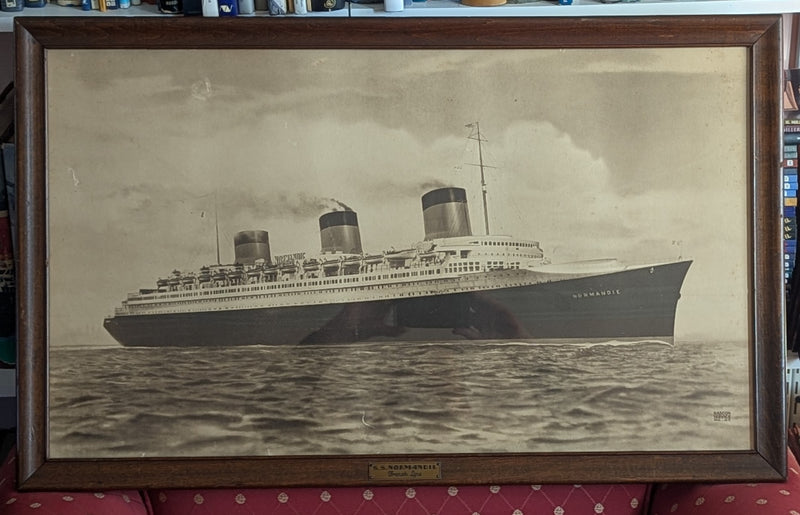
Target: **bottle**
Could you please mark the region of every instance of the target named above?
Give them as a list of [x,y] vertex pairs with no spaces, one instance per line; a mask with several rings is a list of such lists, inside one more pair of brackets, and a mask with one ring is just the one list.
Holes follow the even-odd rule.
[[0,11],[11,12],[22,11],[24,8],[24,4],[23,0],[0,0]]
[[219,17],[219,6],[217,0],[203,0],[202,5],[202,12],[204,17]]
[[182,11],[185,16],[201,16],[203,13],[202,0],[182,0]]
[[161,13],[170,14],[182,14],[182,0],[157,0],[158,4],[158,9]]

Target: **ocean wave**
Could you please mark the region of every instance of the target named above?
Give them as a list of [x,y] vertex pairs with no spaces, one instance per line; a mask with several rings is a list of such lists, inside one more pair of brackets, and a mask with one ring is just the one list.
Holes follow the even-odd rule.
[[723,404],[736,420],[746,420],[750,410],[747,370],[747,347],[728,344],[670,346],[654,340],[608,342],[462,342],[349,344],[332,346],[127,349],[57,349],[50,361],[49,447],[57,457],[114,456],[232,456],[244,454],[445,453],[493,449],[497,451],[556,452],[585,448],[626,451],[672,445],[678,438],[687,448],[712,449],[717,441],[750,443],[747,424],[714,424],[711,414]]

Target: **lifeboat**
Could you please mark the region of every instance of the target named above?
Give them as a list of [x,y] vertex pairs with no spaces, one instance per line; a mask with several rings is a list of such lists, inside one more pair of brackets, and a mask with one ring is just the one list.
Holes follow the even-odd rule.
[[357,257],[351,257],[347,258],[342,261],[342,265],[346,267],[351,267],[355,266],[357,267],[361,265],[361,257],[355,256]]
[[282,273],[292,273],[296,272],[296,264],[293,262],[289,263],[281,264],[279,268]]
[[306,271],[315,271],[319,269],[319,263],[320,262],[315,259],[311,259],[306,261],[303,263],[303,269]]
[[413,249],[405,249],[405,250],[389,252],[385,253],[385,258],[389,260],[400,260],[413,259],[416,255],[416,251]]
[[337,269],[341,266],[341,262],[338,258],[334,260],[327,260],[322,263],[323,268],[327,270],[332,270]]

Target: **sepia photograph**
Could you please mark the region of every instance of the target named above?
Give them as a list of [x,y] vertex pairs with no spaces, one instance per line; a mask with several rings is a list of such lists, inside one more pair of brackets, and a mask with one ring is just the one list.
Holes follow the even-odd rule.
[[51,458],[93,458],[571,452],[732,451],[752,448],[748,127],[748,70],[745,47],[441,50],[187,50],[54,49],[47,53],[48,451]]
[[156,488],[588,483],[666,481],[769,481],[785,475],[786,424],[770,408],[784,402],[780,144],[780,17],[606,18],[588,33],[579,19],[458,18],[217,20],[211,32],[204,19],[24,18],[16,20],[18,161],[18,278],[19,489]]

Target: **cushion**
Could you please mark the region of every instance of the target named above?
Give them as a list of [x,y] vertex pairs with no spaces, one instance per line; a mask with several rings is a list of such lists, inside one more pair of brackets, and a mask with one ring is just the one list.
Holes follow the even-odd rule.
[[154,515],[251,515],[268,513],[272,515],[291,514],[339,515],[346,514],[360,515],[377,514],[419,515],[442,514],[452,515],[497,514],[519,515],[540,513],[557,515],[586,514],[630,515],[643,513],[648,487],[644,485],[517,485],[513,486],[454,486],[337,488],[241,489],[206,490],[152,490],[149,494]]
[[4,515],[34,514],[43,515],[85,515],[89,514],[116,515],[148,515],[149,511],[144,499],[138,491],[78,492],[19,492],[15,490],[16,467],[16,453],[13,449],[0,468],[0,512]]
[[716,484],[665,484],[654,487],[651,514],[658,515],[800,515],[800,467],[794,455],[789,451],[787,455],[788,471],[787,481],[782,483]]

